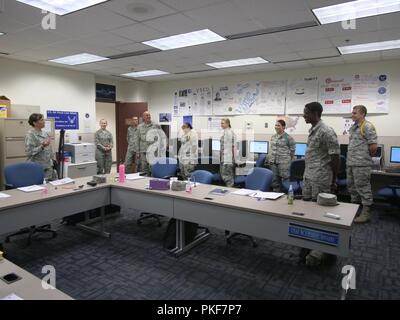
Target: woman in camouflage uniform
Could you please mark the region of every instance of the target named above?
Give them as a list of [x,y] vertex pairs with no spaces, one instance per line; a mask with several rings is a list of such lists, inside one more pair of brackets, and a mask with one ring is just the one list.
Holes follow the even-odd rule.
[[100,128],[95,134],[95,138],[96,152],[95,156],[97,163],[97,174],[106,174],[110,173],[111,169],[112,161],[112,156],[111,151],[113,147],[113,138],[111,133],[106,129],[107,125],[107,121],[104,119],[100,119]]
[[220,172],[223,182],[229,187],[233,187],[234,183],[235,169],[236,140],[236,136],[231,128],[230,121],[227,117],[221,120],[221,128],[223,129],[223,133],[220,139]]
[[198,137],[196,133],[192,128],[192,125],[189,123],[185,123],[181,126],[184,133],[181,139],[181,146],[179,152],[179,166],[181,175],[184,180],[188,179],[194,170],[198,160]]
[[51,139],[48,133],[42,130],[45,126],[45,121],[43,115],[38,113],[34,113],[30,115],[28,122],[33,128],[29,130],[25,137],[25,152],[28,158],[28,161],[30,161],[41,164],[43,166],[45,178],[47,180],[53,180],[57,179],[57,175],[53,168],[53,153],[51,143]]

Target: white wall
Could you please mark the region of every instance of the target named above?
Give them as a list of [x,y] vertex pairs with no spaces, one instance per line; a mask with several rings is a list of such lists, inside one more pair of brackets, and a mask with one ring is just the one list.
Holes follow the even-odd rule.
[[[382,72],[390,74],[390,103],[389,107],[390,113],[387,115],[373,115],[366,117],[376,125],[379,136],[400,136],[400,127],[397,122],[400,117],[400,59],[391,61],[338,65],[326,67],[280,71],[263,72],[219,77],[199,78],[189,80],[162,82],[156,82],[151,84],[150,92],[149,109],[152,113],[154,119],[158,119],[158,113],[163,112],[172,112],[173,100],[173,94],[176,89],[187,88],[209,85],[218,85],[226,83],[234,83],[242,81],[255,80],[286,80],[290,78],[309,76],[319,76],[317,77],[340,75],[352,75],[354,73]],[[252,121],[255,134],[273,134],[276,116],[247,115],[245,116],[234,116],[230,117],[233,128],[244,129],[244,122]],[[342,130],[343,126],[341,116],[323,116],[324,121],[335,129],[339,134]],[[194,127],[198,129],[207,128],[207,117],[194,116],[193,121]],[[297,127],[296,134],[303,135],[308,133],[309,125],[305,124],[304,119],[300,117]],[[264,128],[264,122],[268,122],[268,128]]]
[[[39,105],[41,112],[46,115],[47,110],[55,110],[79,112],[79,132],[84,132],[85,122],[89,123],[89,127],[86,131],[94,132],[95,126],[95,86],[94,75],[87,73],[58,68],[8,59],[0,58],[0,95],[5,95],[10,99],[12,104],[33,105]],[[89,113],[89,118],[85,119],[84,114]]]

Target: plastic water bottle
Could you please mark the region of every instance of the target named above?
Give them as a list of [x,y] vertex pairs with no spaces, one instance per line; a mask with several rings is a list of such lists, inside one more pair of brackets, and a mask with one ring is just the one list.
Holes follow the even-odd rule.
[[43,183],[44,188],[42,192],[43,195],[47,195],[48,193],[48,188],[46,178],[45,180],[44,178]]
[[288,204],[291,205],[294,203],[294,193],[292,185],[290,185],[288,193]]
[[186,192],[191,193],[192,193],[192,185],[190,177],[188,179],[188,183],[186,185]]
[[119,182],[123,183],[124,181],[125,183],[125,167],[124,163],[121,163],[119,166],[119,171],[118,169],[119,175]]

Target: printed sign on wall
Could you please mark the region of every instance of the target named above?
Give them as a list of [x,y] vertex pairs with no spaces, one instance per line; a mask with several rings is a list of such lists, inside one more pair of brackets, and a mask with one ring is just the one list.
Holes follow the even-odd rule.
[[79,113],[77,112],[63,111],[52,111],[48,110],[47,113],[47,118],[54,118],[55,120],[55,129],[76,130],[80,129],[79,128]]

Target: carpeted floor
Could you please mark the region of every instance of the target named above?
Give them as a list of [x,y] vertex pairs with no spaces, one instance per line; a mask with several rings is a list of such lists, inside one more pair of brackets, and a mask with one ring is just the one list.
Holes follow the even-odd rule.
[[356,289],[349,292],[346,299],[400,299],[400,218],[381,215],[382,209],[375,208],[372,222],[364,225],[355,225],[353,229],[351,258],[338,258],[333,265],[314,270],[300,264],[298,258],[299,248],[265,240],[258,240],[259,246],[254,249],[246,239],[234,239],[232,245],[227,245],[222,230],[210,229],[212,235],[207,241],[181,257],[176,258],[168,254],[161,246],[167,222],[165,217],[161,228],[150,221],[140,226],[136,225],[136,214],[128,213],[107,222],[107,230],[113,234],[111,240],[83,232],[72,226],[58,225],[58,236],[54,239],[47,239],[48,235],[39,235],[30,246],[26,246],[26,239],[20,237],[5,245],[8,259],[39,277],[43,277],[40,269],[45,265],[53,265],[56,269],[56,287],[76,299],[285,299],[339,299],[341,294],[342,267],[349,264],[356,268]]

